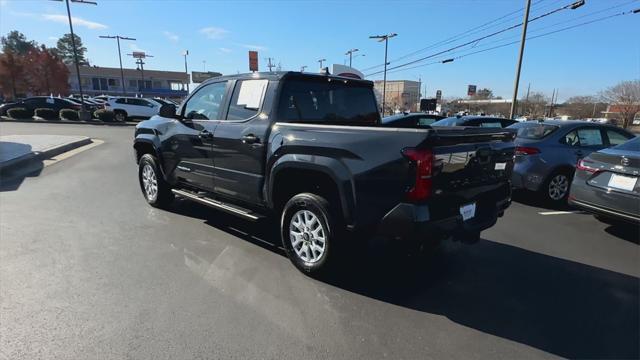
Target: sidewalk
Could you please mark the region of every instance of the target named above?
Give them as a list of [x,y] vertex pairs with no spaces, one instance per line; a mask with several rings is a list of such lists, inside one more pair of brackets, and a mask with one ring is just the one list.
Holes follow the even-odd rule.
[[92,142],[90,138],[82,136],[42,135],[7,135],[5,136],[0,136],[0,172],[4,172],[27,164],[33,161],[41,161],[82,146],[90,144]]

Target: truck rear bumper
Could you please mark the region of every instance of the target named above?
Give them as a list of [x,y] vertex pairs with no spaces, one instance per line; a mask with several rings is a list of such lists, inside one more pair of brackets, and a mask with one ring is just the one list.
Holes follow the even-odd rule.
[[432,217],[429,205],[401,203],[396,206],[383,217],[380,226],[380,233],[385,236],[400,240],[415,240],[452,237],[464,240],[465,235],[477,233],[491,227],[496,223],[498,218],[503,216],[505,209],[509,208],[511,201],[509,197],[490,203],[478,204],[478,211],[475,217],[464,221],[459,213],[445,218],[437,219]]

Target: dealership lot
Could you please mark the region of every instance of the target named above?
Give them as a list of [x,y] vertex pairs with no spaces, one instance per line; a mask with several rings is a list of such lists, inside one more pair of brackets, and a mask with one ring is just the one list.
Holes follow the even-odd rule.
[[589,215],[565,209],[549,209],[536,202],[535,196],[520,195],[496,226],[482,233],[482,242],[471,246],[448,242],[438,253],[419,262],[388,256],[384,248],[373,245],[356,266],[331,282],[320,282],[301,275],[285,257],[278,243],[277,232],[265,225],[253,225],[191,203],[180,202],[169,212],[148,207],[139,191],[131,147],[133,127],[0,123],[2,135],[40,134],[88,136],[105,142],[26,176],[3,182],[0,194],[0,334],[0,354],[8,358],[250,358],[521,358],[560,357],[583,358],[638,358],[640,254],[636,230],[602,224]]

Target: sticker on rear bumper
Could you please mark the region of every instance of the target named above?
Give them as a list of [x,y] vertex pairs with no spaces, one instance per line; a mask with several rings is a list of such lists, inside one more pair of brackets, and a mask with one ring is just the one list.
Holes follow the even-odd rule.
[[475,215],[476,207],[476,203],[472,203],[470,204],[464,205],[460,207],[460,214],[461,214],[464,221],[468,220],[474,217]]
[[506,168],[506,163],[495,163],[495,170],[505,170]]

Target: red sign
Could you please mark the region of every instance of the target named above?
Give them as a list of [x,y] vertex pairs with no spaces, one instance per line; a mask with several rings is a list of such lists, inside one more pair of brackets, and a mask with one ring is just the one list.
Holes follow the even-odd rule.
[[139,58],[141,59],[146,58],[146,54],[143,52],[137,51],[133,51],[132,56],[135,58]]
[[476,95],[476,91],[477,87],[476,85],[468,85],[468,96],[474,96]]
[[256,51],[249,51],[249,70],[252,71],[258,71],[258,52]]

